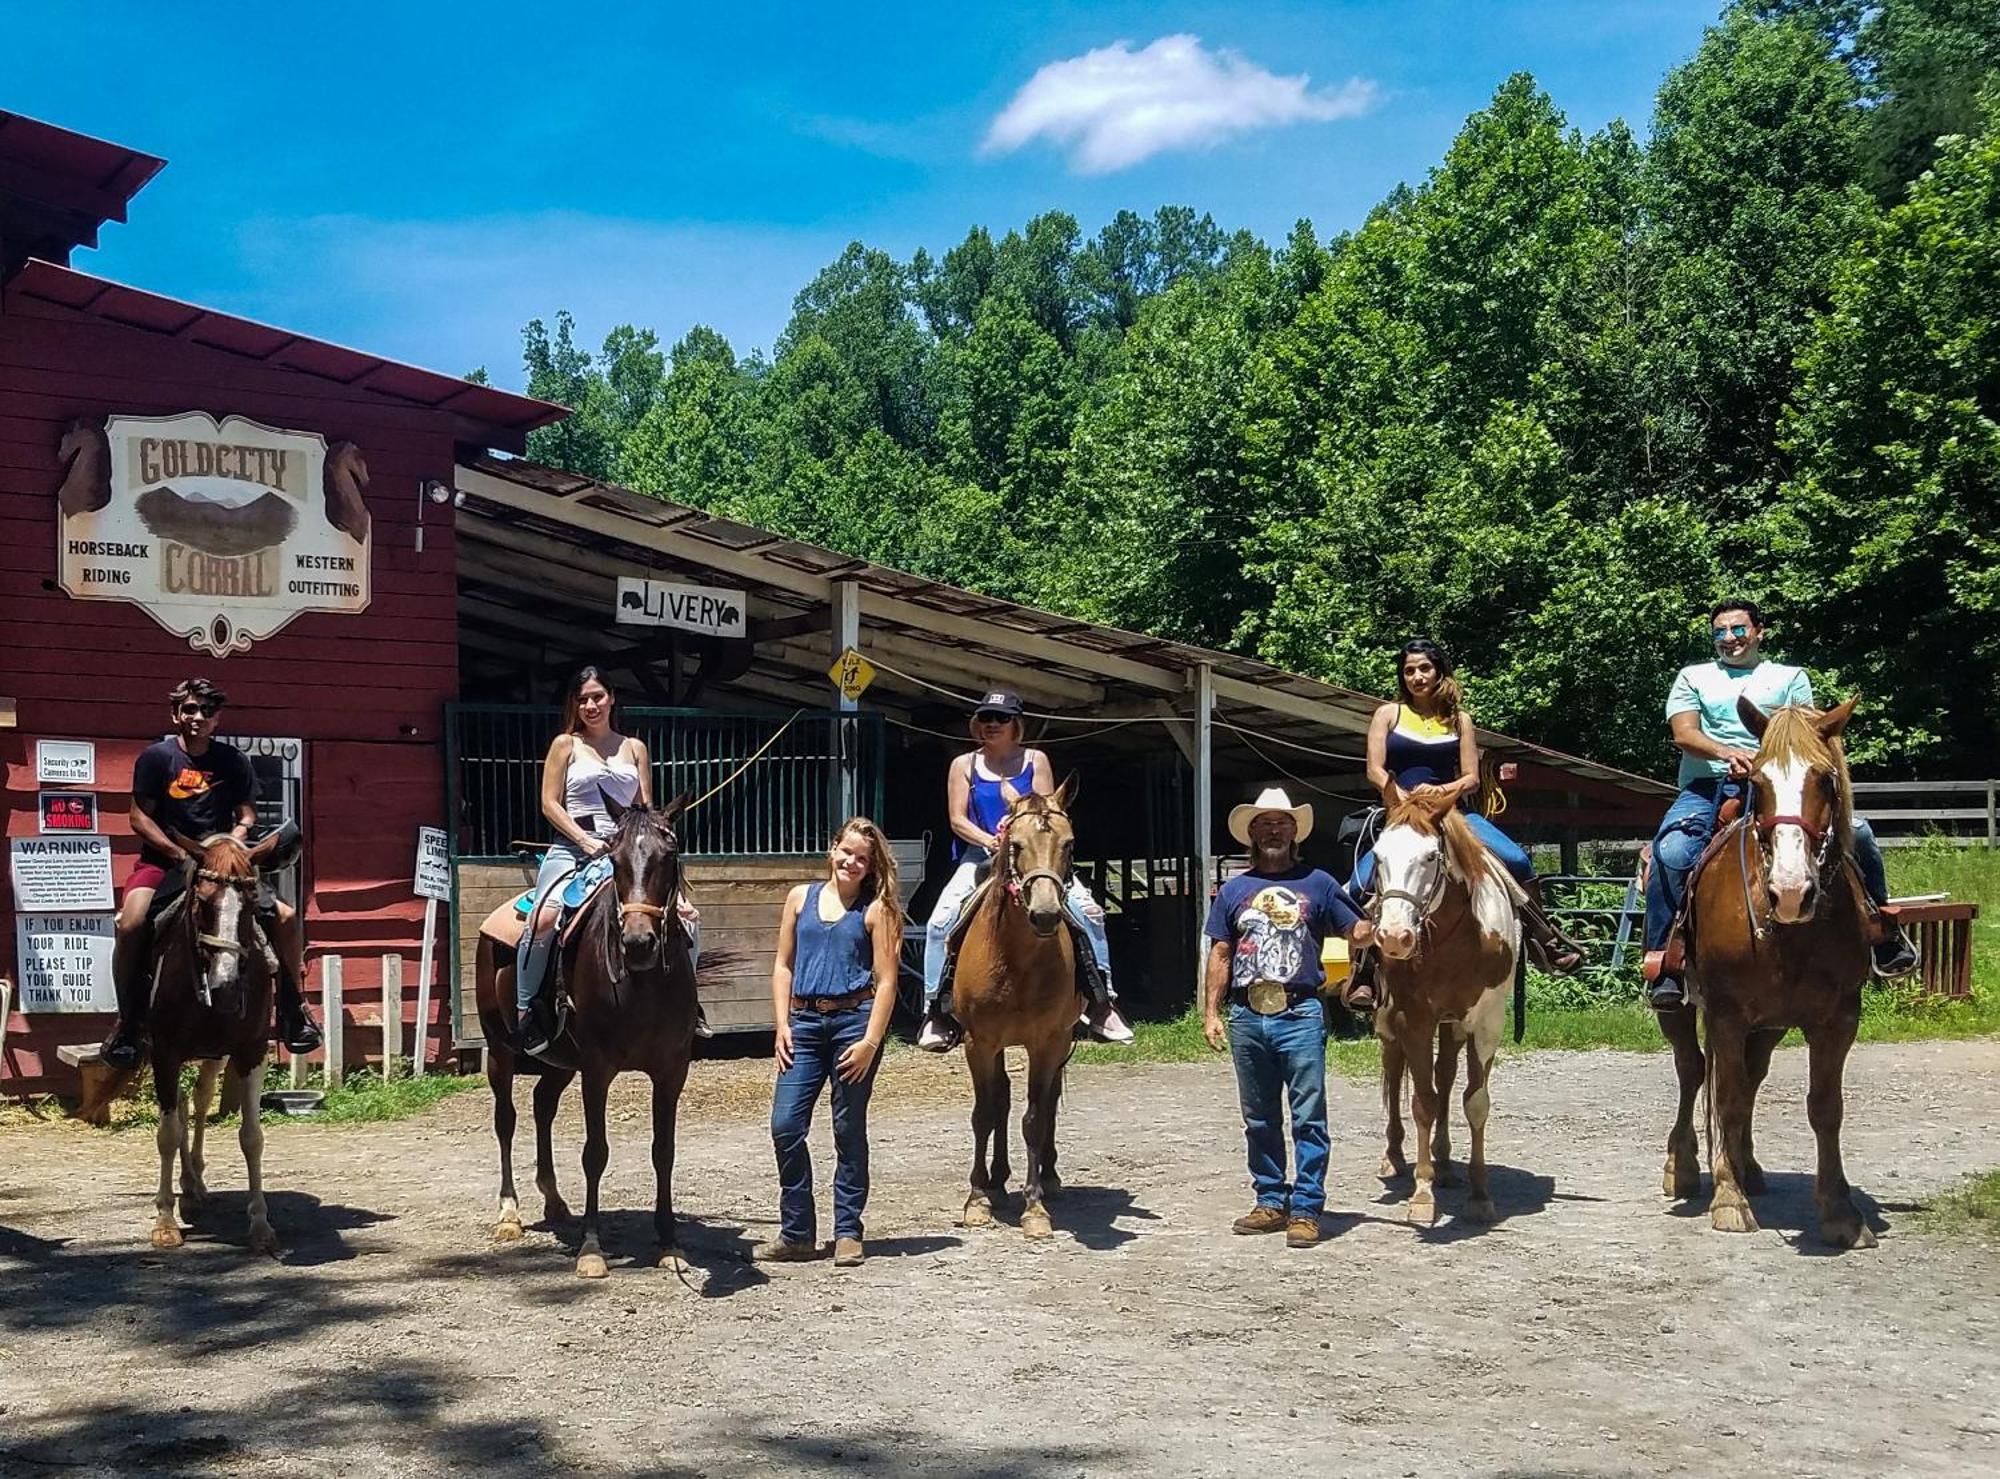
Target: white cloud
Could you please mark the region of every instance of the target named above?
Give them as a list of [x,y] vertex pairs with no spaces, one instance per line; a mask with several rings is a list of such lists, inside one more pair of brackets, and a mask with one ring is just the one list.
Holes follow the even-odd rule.
[[1107,173],[1131,166],[1165,150],[1205,148],[1256,129],[1358,116],[1374,105],[1378,91],[1373,83],[1357,77],[1332,90],[1313,90],[1306,75],[1277,76],[1230,50],[1208,51],[1193,34],[1162,37],[1136,52],[1124,41],[1041,67],[990,124],[982,147],[985,153],[1008,153],[1040,137],[1070,148],[1071,168],[1087,174]]

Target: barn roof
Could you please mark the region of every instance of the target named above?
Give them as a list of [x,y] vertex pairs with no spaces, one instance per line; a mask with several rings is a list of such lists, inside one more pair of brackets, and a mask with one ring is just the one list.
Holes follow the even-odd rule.
[[[1259,757],[1246,768],[1285,773],[1330,795],[1366,796],[1361,744],[1379,698],[1247,658],[1078,619],[957,587],[532,461],[486,456],[458,469],[461,628],[527,640],[579,655],[602,653],[611,624],[617,574],[719,581],[749,592],[756,656],[739,684],[794,703],[802,692],[824,693],[832,650],[825,612],[838,582],[857,587],[866,653],[882,671],[866,702],[911,715],[1001,682],[1018,688],[1031,709],[1060,710],[1055,726],[1127,718],[1139,724],[1186,714],[1201,671],[1212,684],[1218,738]],[[1483,729],[1483,747],[1533,766],[1536,786],[1656,809],[1669,788],[1650,778]]]
[[98,230],[108,221],[124,222],[128,202],[165,165],[162,159],[5,110],[0,110],[0,254],[0,280],[32,256],[64,264],[75,248],[96,246]]

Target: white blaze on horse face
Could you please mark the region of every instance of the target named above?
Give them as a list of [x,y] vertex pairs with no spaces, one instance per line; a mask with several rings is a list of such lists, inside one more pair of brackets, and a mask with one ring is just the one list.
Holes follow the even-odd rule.
[[[1775,920],[1780,923],[1796,923],[1806,914],[1806,897],[1813,883],[1812,859],[1805,830],[1794,823],[1782,823],[1771,829],[1771,858],[1769,884]],[[1763,765],[1759,773],[1770,788],[1777,816],[1804,816],[1804,793],[1811,772],[1803,761],[1795,758]]]
[[1427,901],[1437,887],[1444,862],[1440,838],[1422,835],[1406,825],[1386,829],[1376,842],[1374,890],[1380,902],[1377,921],[1378,942],[1385,957],[1400,960],[1409,958],[1417,949],[1423,924],[1418,904],[1405,897],[1384,897],[1389,891]]
[[[215,938],[233,942],[238,941],[242,898],[237,888],[223,887],[216,902]],[[235,986],[240,969],[240,956],[233,950],[216,950],[208,957],[207,969],[211,992],[230,990]]]

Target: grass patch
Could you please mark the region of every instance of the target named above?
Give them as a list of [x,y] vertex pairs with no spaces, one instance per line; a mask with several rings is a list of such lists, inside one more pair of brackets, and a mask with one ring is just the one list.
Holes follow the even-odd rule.
[[[384,1081],[378,1073],[368,1072],[350,1074],[340,1088],[328,1094],[321,1112],[296,1121],[305,1124],[341,1124],[383,1122],[406,1118],[426,1111],[450,1096],[485,1085],[481,1075],[428,1074],[421,1079],[398,1077]],[[265,1112],[265,1123],[290,1122],[288,1117]],[[270,1082],[267,1087],[289,1087],[289,1076],[281,1082]]]
[[1953,1235],[1974,1234],[2000,1239],[2000,1168],[1973,1175],[1929,1201],[1919,1214],[1918,1224],[1928,1231]]

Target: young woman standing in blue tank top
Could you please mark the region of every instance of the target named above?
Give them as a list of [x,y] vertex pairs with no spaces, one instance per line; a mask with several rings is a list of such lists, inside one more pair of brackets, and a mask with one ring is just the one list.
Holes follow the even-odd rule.
[[[1367,738],[1367,775],[1387,811],[1402,795],[1424,797],[1448,794],[1461,806],[1472,831],[1527,894],[1528,904],[1521,912],[1529,951],[1542,970],[1567,974],[1581,966],[1581,952],[1560,934],[1542,907],[1531,855],[1470,802],[1480,786],[1480,762],[1474,720],[1464,705],[1449,654],[1432,640],[1420,637],[1406,643],[1397,656],[1398,702],[1381,704],[1373,715]],[[1357,966],[1346,993],[1349,1005],[1366,1011],[1374,1006],[1372,960]],[[1371,890],[1374,860],[1372,850],[1358,858],[1350,887],[1359,895]]]
[[766,1262],[804,1261],[818,1257],[812,1165],[806,1141],[819,1092],[831,1081],[835,1166],[833,1259],[837,1266],[855,1266],[865,1259],[862,1218],[868,1191],[867,1108],[895,997],[903,919],[894,858],[880,829],[869,819],[855,816],[842,827],[829,849],[826,880],[793,888],[783,907],[772,981],[778,1069],[771,1121],[780,1185],[779,1236],[752,1249],[753,1259]]

